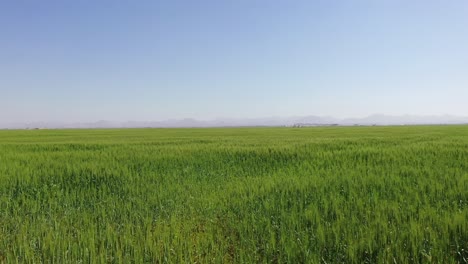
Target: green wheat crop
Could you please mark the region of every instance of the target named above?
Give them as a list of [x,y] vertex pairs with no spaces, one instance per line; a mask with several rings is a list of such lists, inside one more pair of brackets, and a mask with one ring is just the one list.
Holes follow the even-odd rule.
[[0,131],[0,263],[468,263],[468,126],[413,126],[407,127],[244,128],[200,129],[139,129]]

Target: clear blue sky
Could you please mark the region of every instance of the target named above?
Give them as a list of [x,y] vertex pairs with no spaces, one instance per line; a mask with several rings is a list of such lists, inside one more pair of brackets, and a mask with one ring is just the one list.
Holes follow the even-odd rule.
[[468,0],[439,1],[423,0],[315,1],[259,1],[251,0],[221,1],[176,1],[57,0],[29,1],[0,1],[0,122],[62,121],[131,120],[143,121],[190,117],[201,119],[221,117],[248,117],[310,115],[330,115],[338,117],[359,117],[376,113],[391,114],[441,114],[468,115]]

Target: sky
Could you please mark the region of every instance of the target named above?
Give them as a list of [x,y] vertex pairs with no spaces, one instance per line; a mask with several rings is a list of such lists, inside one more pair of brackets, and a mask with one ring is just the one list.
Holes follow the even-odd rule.
[[377,113],[392,115],[468,115],[468,0],[439,1],[427,0],[367,0],[316,0],[248,0],[224,1],[216,0],[182,1],[56,0],[0,1],[0,123],[49,121],[84,122],[101,120],[124,121],[148,121],[184,118],[208,119],[223,118],[253,118],[273,116],[300,116],[311,115],[343,117],[361,117]]

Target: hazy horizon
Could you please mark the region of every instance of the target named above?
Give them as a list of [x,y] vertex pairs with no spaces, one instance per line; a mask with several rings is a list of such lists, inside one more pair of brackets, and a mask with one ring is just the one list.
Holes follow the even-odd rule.
[[224,118],[206,119],[204,120],[191,118],[156,120],[129,120],[125,121],[105,120],[100,120],[84,122],[43,121],[20,123],[10,123],[4,124],[0,123],[0,129],[11,129],[60,128],[145,128],[150,127],[154,128],[203,127],[240,127],[263,126],[275,127],[282,126],[326,126],[335,125],[344,126],[367,125],[435,125],[468,124],[468,116],[454,116],[450,115],[428,116],[406,115],[398,116],[394,116],[379,114],[376,114],[364,117],[358,117],[338,118],[330,116],[316,116],[312,115],[306,116],[295,116],[283,117],[277,116],[257,118]]
[[0,47],[0,124],[43,122],[77,123],[110,120],[114,122],[145,121],[191,118],[199,120],[212,120],[218,118],[250,119],[270,117],[330,116],[338,119],[363,118],[379,113],[389,116],[468,116],[468,34],[468,2],[460,0],[447,2],[433,1],[354,1],[346,2],[324,1],[163,1],[10,1],[0,3],[0,21],[2,28]]

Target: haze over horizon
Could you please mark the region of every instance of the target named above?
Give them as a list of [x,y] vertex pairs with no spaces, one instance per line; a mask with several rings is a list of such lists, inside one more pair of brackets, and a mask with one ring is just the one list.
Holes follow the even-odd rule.
[[102,120],[91,122],[59,122],[61,121],[49,122],[40,121],[25,123],[16,123],[4,124],[0,123],[0,129],[37,129],[41,128],[45,129],[76,128],[162,128],[229,127],[249,127],[258,126],[279,127],[285,126],[289,127],[318,126],[342,126],[407,125],[445,125],[468,124],[468,116],[453,116],[449,115],[433,116],[417,116],[413,115],[391,116],[378,114],[360,118],[344,118],[342,119],[329,116],[315,116],[311,115],[307,116],[274,117],[252,118],[218,118],[210,120],[199,120],[191,118],[160,120],[152,120],[142,121],[134,120],[122,121]]
[[221,118],[251,119],[275,116],[331,116],[338,119],[363,118],[378,113],[390,116],[468,116],[468,2],[460,0],[447,2],[435,1],[273,1],[122,1],[86,1],[7,1],[0,3],[0,22],[2,29],[0,48],[0,124],[44,122],[80,123],[107,120],[118,122],[192,118],[202,120]]

